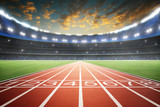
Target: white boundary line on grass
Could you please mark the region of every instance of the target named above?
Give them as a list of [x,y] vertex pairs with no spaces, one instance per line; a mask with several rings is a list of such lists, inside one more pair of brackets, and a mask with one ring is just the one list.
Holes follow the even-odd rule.
[[66,68],[59,72],[47,79],[37,85],[26,91],[16,97],[15,97],[7,102],[1,105],[0,106],[0,107],[4,107],[16,100],[26,94],[39,86],[44,83],[56,76],[63,72],[70,67],[70,66]]
[[77,65],[75,65],[72,69],[67,75],[58,85],[50,94],[41,104],[39,107],[44,107],[50,99],[54,94],[60,87],[62,84],[66,79],[72,72],[75,68]]
[[83,65],[87,70],[93,77],[99,84],[102,88],[109,96],[118,107],[124,107],[116,100],[118,99],[114,99],[116,98],[105,88],[106,87],[102,85],[102,84],[91,72],[85,65]]
[[122,86],[132,92],[145,100],[158,107],[160,107],[160,105],[153,101],[144,96],[137,92],[133,90],[119,82],[105,74],[101,72],[93,67],[92,66],[93,69],[106,77],[114,81]]

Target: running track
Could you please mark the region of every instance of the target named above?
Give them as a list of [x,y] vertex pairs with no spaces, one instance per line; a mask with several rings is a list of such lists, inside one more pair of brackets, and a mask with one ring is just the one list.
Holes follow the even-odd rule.
[[43,106],[50,107],[108,107],[139,107],[160,107],[160,83],[131,75],[127,74],[117,71],[95,65],[79,61],[74,63],[65,65],[44,71],[22,77],[4,82],[0,83],[0,107],[8,106],[11,107],[38,107],[36,106],[43,107]]

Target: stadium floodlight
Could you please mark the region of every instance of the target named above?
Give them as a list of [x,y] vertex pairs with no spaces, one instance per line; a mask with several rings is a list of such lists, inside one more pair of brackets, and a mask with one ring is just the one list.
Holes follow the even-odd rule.
[[82,34],[76,34],[76,36],[82,36]]
[[155,10],[148,16],[141,20],[141,23],[143,23],[153,18],[159,14],[160,12],[160,7]]
[[75,40],[72,40],[73,43],[77,43],[79,41]]
[[86,34],[89,36],[95,35],[93,34]]
[[82,43],[87,43],[87,40],[82,40]]
[[25,49],[21,49],[21,52],[25,51],[23,50]]
[[38,37],[35,35],[31,35],[31,37],[35,39],[36,38]]
[[123,36],[123,39],[127,39],[128,38],[127,34],[126,36]]
[[70,36],[73,35],[68,33],[64,35]]
[[5,14],[3,10],[0,10],[0,14],[2,15]]
[[103,35],[105,33],[98,33],[98,35]]
[[53,41],[58,41],[58,39],[56,38],[52,38]]
[[43,40],[47,40],[48,38],[44,36],[42,38]]
[[115,37],[111,39],[115,41],[116,39],[117,41],[117,37]]
[[146,33],[150,33],[154,30],[151,28],[150,28],[146,30]]
[[68,42],[68,40],[66,39],[62,39],[63,42]]
[[40,32],[43,32],[43,29],[39,29]]
[[14,29],[10,27],[9,27],[6,29],[10,32],[14,32]]
[[134,34],[134,37],[138,37],[140,34],[141,33],[138,33]]
[[47,30],[43,30],[43,32],[47,33],[51,32]]
[[97,42],[97,40],[95,39],[93,39],[92,42]]
[[11,17],[6,13],[2,10],[0,10],[0,15],[1,15],[10,20],[14,19],[15,18]]
[[55,34],[60,35],[62,34],[58,32],[54,32],[56,33]]
[[25,27],[29,28],[32,27],[28,24],[24,22],[21,22],[21,25]]
[[39,28],[32,26],[30,28],[36,31],[40,30],[39,29]]
[[23,32],[20,32],[21,37],[22,36],[23,36],[27,35]]
[[100,41],[105,42],[107,41],[107,39],[103,39]]
[[129,25],[117,30],[109,32],[110,34],[115,33],[117,33],[123,31],[128,30],[137,26],[138,26],[138,23],[134,23],[130,25]]
[[8,39],[8,42],[10,42],[10,39]]

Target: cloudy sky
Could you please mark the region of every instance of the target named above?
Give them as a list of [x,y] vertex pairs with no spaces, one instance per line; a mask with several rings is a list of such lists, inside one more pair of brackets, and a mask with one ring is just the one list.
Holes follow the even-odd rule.
[[24,21],[31,25],[35,26],[39,28],[48,30],[54,33],[55,32],[74,34],[90,34],[105,33],[111,31],[116,30],[125,26],[136,22],[139,21],[150,13],[156,8],[160,5],[160,0],[0,0],[0,9],[4,9],[7,13],[16,18],[20,21]]

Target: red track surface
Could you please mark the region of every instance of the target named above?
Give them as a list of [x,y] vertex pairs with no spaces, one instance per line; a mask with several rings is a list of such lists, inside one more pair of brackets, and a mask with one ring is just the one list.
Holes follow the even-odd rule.
[[160,83],[142,78],[134,76],[117,71],[95,65],[81,62],[74,63],[58,67],[48,70],[19,78],[1,83],[0,84],[0,107],[8,106],[15,107],[35,107],[39,106],[41,107],[45,106],[52,107],[93,107],[116,107],[116,106],[120,107],[124,106],[125,107],[150,107],[155,106],[160,107]]

